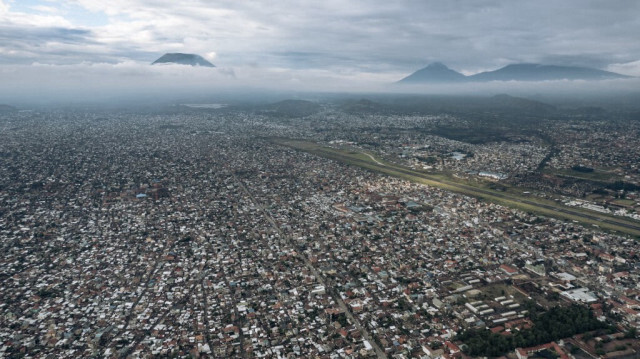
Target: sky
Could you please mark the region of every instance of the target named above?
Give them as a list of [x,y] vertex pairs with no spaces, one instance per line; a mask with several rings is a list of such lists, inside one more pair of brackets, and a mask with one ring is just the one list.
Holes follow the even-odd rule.
[[[131,77],[152,79],[153,83],[174,81],[175,68],[148,69],[148,64],[167,52],[198,53],[218,67],[205,75],[199,70],[181,75],[205,82],[229,85],[310,84],[338,89],[352,87],[360,89],[395,81],[436,60],[466,74],[495,69],[511,63],[531,62],[548,64],[588,66],[640,77],[640,0],[547,0],[525,1],[501,0],[312,0],[255,1],[251,0],[0,0],[0,76],[6,77],[5,86],[15,87],[17,81],[23,81],[23,87],[40,78],[52,83],[62,81],[68,88],[84,83],[86,79],[114,81]],[[68,75],[75,76],[77,83],[65,81]]]

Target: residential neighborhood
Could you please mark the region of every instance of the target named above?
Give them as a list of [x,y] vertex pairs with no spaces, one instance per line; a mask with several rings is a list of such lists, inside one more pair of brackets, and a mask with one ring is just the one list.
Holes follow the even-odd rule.
[[[0,259],[0,358],[89,357],[118,358],[178,357],[335,358],[466,358],[472,345],[462,334],[482,331],[506,338],[533,330],[553,307],[592,313],[594,329],[529,347],[515,347],[502,354],[512,358],[533,357],[544,350],[560,357],[632,358],[640,349],[635,333],[640,326],[640,243],[637,238],[564,219],[550,218],[446,190],[358,168],[273,143],[268,136],[283,136],[321,141],[328,146],[346,145],[372,150],[361,138],[341,138],[332,131],[320,138],[311,121],[295,127],[252,113],[181,112],[160,114],[57,112],[31,112],[0,120],[0,232],[3,255]],[[438,165],[468,173],[471,167],[513,175],[533,169],[547,154],[534,145],[512,147],[493,144],[474,151],[473,161],[446,159]],[[454,150],[448,139],[424,139],[430,150],[443,145],[442,154]],[[563,151],[551,166],[577,162]],[[381,156],[392,156],[382,140]],[[627,199],[636,198],[638,192],[628,191]]]

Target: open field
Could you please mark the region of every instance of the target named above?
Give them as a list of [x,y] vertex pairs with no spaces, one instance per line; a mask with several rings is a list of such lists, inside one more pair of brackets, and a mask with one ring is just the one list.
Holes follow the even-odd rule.
[[491,284],[481,288],[480,289],[482,293],[488,300],[493,300],[498,297],[505,296],[509,298],[509,299],[513,299],[521,304],[528,298],[526,297],[512,286],[502,283],[497,284]]
[[590,225],[631,235],[640,238],[640,222],[597,212],[581,208],[569,207],[553,201],[537,197],[520,195],[523,191],[506,186],[503,190],[498,191],[481,184],[474,184],[459,178],[455,178],[443,173],[434,174],[421,172],[402,166],[388,162],[374,155],[352,149],[327,147],[309,141],[278,138],[271,141],[279,144],[345,163],[407,180],[432,186],[475,197],[484,200],[529,212],[551,217],[575,221]]
[[631,207],[635,206],[637,202],[636,200],[624,199],[616,199],[611,202],[617,205],[624,206],[631,206]]
[[590,181],[608,183],[624,179],[620,175],[602,170],[597,169],[592,172],[582,172],[571,169],[557,169],[545,168],[544,173],[561,177],[573,178],[578,179]]

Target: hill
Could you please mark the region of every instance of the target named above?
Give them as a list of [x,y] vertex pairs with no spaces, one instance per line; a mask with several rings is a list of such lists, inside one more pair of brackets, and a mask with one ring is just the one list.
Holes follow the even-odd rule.
[[380,114],[393,112],[392,108],[387,104],[383,104],[366,99],[365,98],[357,100],[348,100],[340,105],[340,110],[350,114],[371,114],[375,113]]
[[553,112],[558,109],[554,106],[542,102],[524,98],[511,96],[504,94],[500,94],[492,97],[486,102],[495,109],[522,111],[525,113],[532,113],[545,114]]
[[367,98],[358,99],[356,98],[340,101],[339,109],[344,112],[352,114],[390,114],[405,115],[428,114],[440,114],[444,113],[464,117],[471,114],[477,120],[484,117],[491,121],[495,121],[494,115],[507,118],[509,122],[516,122],[534,117],[546,116],[559,111],[556,107],[547,103],[526,98],[501,94],[493,96],[458,96],[436,95],[397,96],[371,95]]
[[166,53],[158,59],[152,63],[152,65],[161,64],[177,64],[194,66],[211,67],[216,67],[214,65],[202,57],[196,54],[174,53]]

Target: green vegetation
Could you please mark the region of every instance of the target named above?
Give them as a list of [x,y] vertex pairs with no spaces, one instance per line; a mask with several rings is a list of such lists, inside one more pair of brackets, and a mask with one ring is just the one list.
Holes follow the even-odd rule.
[[630,183],[622,181],[616,181],[606,186],[609,189],[616,191],[624,190],[625,191],[636,191],[640,190],[640,186]]
[[507,130],[500,128],[484,127],[466,128],[456,127],[439,126],[435,130],[430,132],[435,135],[454,140],[474,144],[481,144],[493,142],[509,141],[509,133]]
[[586,173],[590,173],[594,172],[594,169],[589,167],[579,166],[581,165],[576,165],[572,167],[572,170],[579,172]]
[[425,173],[388,162],[365,152],[354,152],[353,148],[336,148],[324,146],[309,141],[278,138],[271,138],[273,142],[307,152],[355,166],[386,174],[388,175],[474,197],[528,212],[535,213],[551,217],[577,221],[590,225],[595,225],[603,229],[621,232],[640,237],[640,224],[635,221],[601,213],[582,208],[564,206],[553,201],[533,196],[522,197],[520,189],[504,186],[498,189],[482,182],[478,184],[458,178],[446,173]]
[[500,356],[519,347],[527,347],[539,345],[589,331],[607,328],[607,324],[597,320],[588,308],[575,304],[568,307],[555,307],[540,316],[536,311],[531,312],[531,320],[535,323],[532,328],[514,332],[511,336],[492,333],[488,330],[468,330],[461,333],[457,338],[466,345],[466,354],[473,356],[486,356],[495,357]]
[[515,300],[525,305],[526,297],[516,290],[513,286],[502,283],[498,283],[494,284],[491,284],[481,288],[483,298],[487,298],[492,299],[501,296],[513,296]]
[[342,327],[348,327],[349,325],[349,323],[347,317],[344,313],[339,313],[337,317],[335,319],[341,326]]
[[60,292],[58,290],[54,289],[47,288],[45,289],[39,289],[36,294],[42,298],[53,298],[58,297],[60,296]]
[[571,178],[593,182],[598,185],[605,185],[608,183],[620,180],[620,176],[602,169],[596,169],[579,166],[573,166],[575,167],[564,169],[556,169],[546,168],[543,172],[550,175]]
[[634,206],[636,202],[635,200],[623,199],[618,199],[611,201],[611,202],[617,205],[626,206]]

